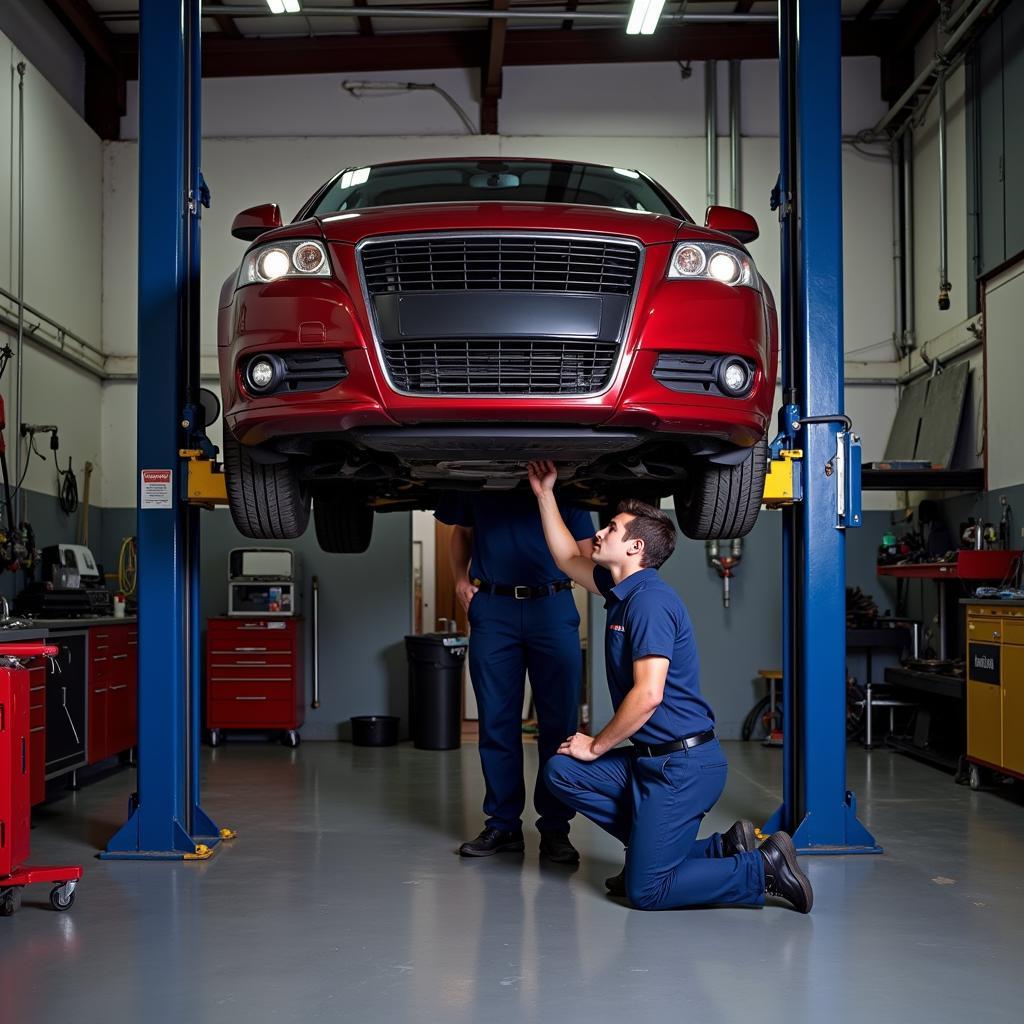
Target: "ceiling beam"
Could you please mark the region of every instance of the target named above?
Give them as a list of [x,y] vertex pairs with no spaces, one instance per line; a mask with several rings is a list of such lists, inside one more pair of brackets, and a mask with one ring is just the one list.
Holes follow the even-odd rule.
[[[508,22],[504,19],[493,19],[488,28],[488,45],[481,76],[481,134],[498,134],[498,107],[502,92],[502,71],[504,62]],[[508,11],[509,0],[492,0],[492,9],[496,11]]]
[[871,19],[885,0],[868,0],[857,14],[855,20],[859,23],[863,24],[871,20]]
[[[358,17],[357,22],[360,35],[365,37],[375,35],[374,31],[372,17]],[[368,0],[353,0],[354,6],[361,8],[368,8]]]
[[228,38],[232,38],[237,39],[242,38],[242,34],[235,21],[231,16],[220,14],[216,14],[213,18],[221,34]]
[[120,119],[126,109],[126,75],[123,69],[123,59],[118,42],[86,0],[46,0],[47,4],[82,49],[85,59],[84,115],[86,122],[103,140],[119,139]]
[[[203,74],[205,78],[480,67],[480,52],[489,52],[491,34],[486,30],[384,34],[367,38],[354,35],[292,39],[227,39],[220,35],[203,37]],[[653,36],[625,36],[620,29],[591,29],[567,33],[559,29],[514,29],[506,32],[503,66],[515,66],[662,61],[698,61],[710,59],[757,59],[777,57],[777,27],[770,23],[746,23],[730,25],[700,23],[683,26],[666,26]],[[876,27],[846,22],[843,27],[843,54],[849,56],[882,55],[886,50],[886,35]],[[118,37],[120,65],[126,77],[137,78],[137,36]]]
[[[578,7],[578,0],[567,0],[566,7],[567,12],[570,13],[576,11]],[[573,19],[568,18],[562,22],[562,29],[566,31],[572,30],[574,23]]]

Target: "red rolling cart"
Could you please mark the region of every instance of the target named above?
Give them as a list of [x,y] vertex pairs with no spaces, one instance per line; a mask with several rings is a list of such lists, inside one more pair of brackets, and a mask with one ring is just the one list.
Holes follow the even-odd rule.
[[22,887],[32,884],[53,884],[49,899],[54,909],[63,911],[71,908],[82,869],[78,866],[38,867],[26,864],[30,851],[31,766],[30,745],[31,713],[29,671],[20,661],[58,654],[58,648],[37,642],[21,644],[0,644],[0,916],[10,916],[20,907]]

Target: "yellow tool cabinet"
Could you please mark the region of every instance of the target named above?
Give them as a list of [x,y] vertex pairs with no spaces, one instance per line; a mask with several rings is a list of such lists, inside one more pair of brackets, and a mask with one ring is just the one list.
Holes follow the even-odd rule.
[[[977,599],[965,601],[966,621],[967,755],[972,765],[990,769],[1024,779],[1024,601],[982,601]],[[979,772],[971,771],[971,783],[974,787],[980,780]]]

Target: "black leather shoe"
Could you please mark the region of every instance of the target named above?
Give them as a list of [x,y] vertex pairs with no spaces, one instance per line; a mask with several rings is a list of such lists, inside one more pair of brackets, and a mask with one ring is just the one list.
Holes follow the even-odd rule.
[[610,895],[618,897],[625,897],[626,893],[625,876],[625,866],[620,873],[614,876],[611,876],[605,879],[605,885]]
[[525,847],[522,830],[510,831],[502,830],[491,827],[485,827],[475,839],[462,844],[459,849],[459,854],[464,857],[484,857],[504,852],[523,852]]
[[799,867],[795,848],[789,835],[784,832],[776,832],[763,842],[759,850],[764,858],[765,886],[765,894],[785,899],[799,912],[808,914],[813,904],[813,892],[809,880]]
[[578,865],[580,861],[580,855],[569,839],[567,834],[562,833],[542,832],[540,842],[540,856],[553,863],[571,865]]
[[753,823],[748,820],[739,819],[722,835],[722,844],[723,856],[730,857],[743,852],[754,852],[757,847]]

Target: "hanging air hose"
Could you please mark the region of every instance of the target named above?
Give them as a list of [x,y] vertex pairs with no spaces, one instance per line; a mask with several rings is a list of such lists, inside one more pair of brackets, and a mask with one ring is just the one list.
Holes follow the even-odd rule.
[[135,537],[128,537],[123,540],[119,554],[118,567],[118,591],[127,598],[134,596],[137,585],[137,549]]
[[[79,507],[79,496],[77,479],[72,469],[72,460],[69,456],[67,470],[61,470],[56,454],[56,450],[51,441],[51,447],[54,447],[54,460],[58,475],[59,482],[58,487],[58,501],[63,512],[69,516],[75,513]],[[52,440],[56,439],[55,433]]]

